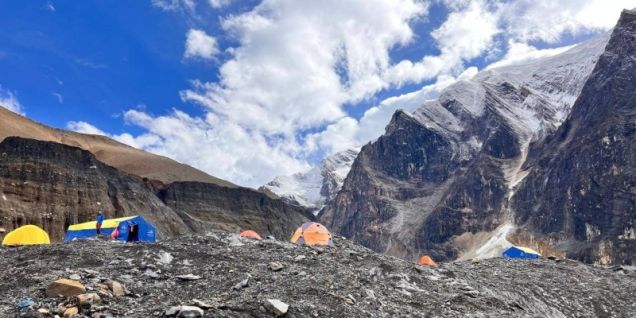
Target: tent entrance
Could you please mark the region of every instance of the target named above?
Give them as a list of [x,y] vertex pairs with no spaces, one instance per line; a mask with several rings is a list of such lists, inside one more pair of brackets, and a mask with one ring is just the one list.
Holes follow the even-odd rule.
[[130,225],[129,232],[127,240],[128,242],[139,241],[139,225],[136,223],[134,223]]

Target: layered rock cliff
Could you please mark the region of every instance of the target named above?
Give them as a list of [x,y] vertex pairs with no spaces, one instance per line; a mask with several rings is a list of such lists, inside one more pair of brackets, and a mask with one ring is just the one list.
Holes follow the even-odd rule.
[[243,228],[251,228],[265,235],[287,236],[300,224],[308,220],[303,209],[288,205],[277,199],[272,199],[263,194],[250,189],[224,187],[219,185],[196,182],[183,182],[166,185],[160,182],[129,174],[100,162],[91,152],[62,144],[8,136],[0,145],[0,228],[7,230],[26,224],[35,224],[43,227],[55,242],[63,238],[67,226],[74,223],[93,220],[98,211],[102,211],[109,217],[137,214],[142,215],[156,226],[160,239],[188,232],[204,232],[210,229],[221,229],[237,231]]
[[520,235],[528,232],[532,240],[549,242],[570,257],[603,264],[620,263],[636,263],[636,11],[624,11],[611,37],[605,51],[601,56],[567,120],[549,140],[532,146],[531,159],[523,166],[530,171],[512,199],[516,223],[523,225]]
[[[458,82],[444,90],[438,100],[426,103],[413,113],[396,112],[382,137],[362,148],[339,194],[320,216],[321,220],[334,230],[375,250],[404,258],[414,259],[421,254],[429,254],[438,259],[468,258],[497,252],[487,251],[488,244],[507,242],[506,238],[516,227],[514,209],[510,209],[509,201],[528,172],[522,165],[526,162],[530,144],[539,144],[554,133],[567,117],[606,44],[608,36],[604,34],[558,55],[523,64],[482,71],[471,80]],[[549,246],[540,246],[531,239],[518,235],[515,243],[530,245],[547,253],[559,252]],[[501,241],[494,236],[503,236]]]

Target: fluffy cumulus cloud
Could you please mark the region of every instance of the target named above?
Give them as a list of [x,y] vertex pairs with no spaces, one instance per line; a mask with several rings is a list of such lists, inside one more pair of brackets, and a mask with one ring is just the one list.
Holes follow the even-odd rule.
[[215,38],[209,35],[202,30],[194,29],[190,29],[186,35],[186,39],[184,57],[189,58],[193,58],[212,59],[218,52],[217,42]]
[[541,40],[547,42],[558,42],[564,34],[571,34],[575,35],[584,32],[599,30],[605,30],[614,26],[622,9],[633,8],[636,4],[634,0],[563,0],[557,1],[547,0],[517,0],[513,1],[505,1],[497,6],[497,12],[507,33],[513,39],[519,41]]
[[24,115],[23,108],[21,104],[17,98],[16,93],[9,90],[5,89],[0,85],[0,107],[3,107],[13,112]]
[[[216,83],[193,79],[191,87],[180,92],[182,100],[200,105],[206,112],[201,116],[193,116],[176,109],[162,116],[154,116],[138,110],[129,110],[124,117],[128,123],[145,129],[146,133],[135,136],[127,134],[112,136],[117,140],[188,163],[219,177],[247,186],[257,186],[280,174],[290,174],[309,167],[308,159],[319,153],[329,153],[360,145],[380,136],[395,109],[414,110],[426,100],[434,98],[446,87],[456,81],[472,77],[478,70],[470,65],[476,58],[489,59],[494,67],[512,64],[559,53],[567,48],[539,49],[537,43],[553,43],[556,47],[564,35],[575,35],[606,30],[613,25],[623,7],[634,7],[633,1],[575,0],[554,1],[542,0],[436,0],[448,10],[446,20],[428,30],[429,34],[415,34],[414,25],[427,23],[428,2],[417,0],[264,0],[250,10],[220,18],[222,29],[235,45],[224,49],[230,57],[222,62]],[[187,33],[185,57],[214,58],[219,50],[216,40],[201,30],[193,29]],[[419,90],[379,102],[357,117],[349,116],[344,105],[355,105],[375,97],[378,92],[425,82]],[[409,46],[423,38],[431,38],[437,51],[401,61],[391,57],[393,50]],[[155,5],[165,10],[178,7],[195,7],[185,0],[154,0]],[[231,0],[207,0],[212,8],[229,5]]]

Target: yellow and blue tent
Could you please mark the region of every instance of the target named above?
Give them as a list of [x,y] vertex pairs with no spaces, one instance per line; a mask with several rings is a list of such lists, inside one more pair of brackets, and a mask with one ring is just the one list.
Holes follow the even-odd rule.
[[[111,235],[113,231],[118,230],[118,234],[117,239],[123,241],[131,241],[156,242],[156,230],[153,225],[140,216],[129,216],[112,219],[107,219],[103,221],[100,231],[100,234]],[[97,236],[96,221],[84,222],[86,223],[75,224],[68,227],[65,239],[66,242],[81,239],[93,237]]]
[[17,228],[6,235],[2,241],[2,245],[6,246],[29,245],[37,245],[50,244],[49,234],[39,227],[34,225],[24,225],[24,226]]
[[505,258],[514,259],[537,259],[541,257],[540,253],[532,249],[525,247],[516,246],[512,246],[503,252],[502,256]]

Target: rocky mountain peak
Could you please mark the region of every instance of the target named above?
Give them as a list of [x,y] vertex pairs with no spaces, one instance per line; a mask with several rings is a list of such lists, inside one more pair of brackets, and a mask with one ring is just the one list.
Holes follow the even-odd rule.
[[[320,217],[323,222],[338,232],[377,251],[413,260],[423,253],[432,255],[437,259],[450,259],[471,257],[492,252],[484,248],[494,236],[503,235],[505,244],[493,244],[500,247],[511,243],[505,239],[516,227],[509,201],[528,172],[524,165],[528,158],[531,145],[539,144],[554,134],[566,119],[592,71],[608,40],[608,35],[602,35],[560,54],[520,64],[484,70],[470,80],[460,81],[446,88],[437,100],[427,102],[411,114],[401,111],[395,113],[383,136],[363,147],[339,194],[324,210]],[[520,239],[519,243],[531,244]]]

